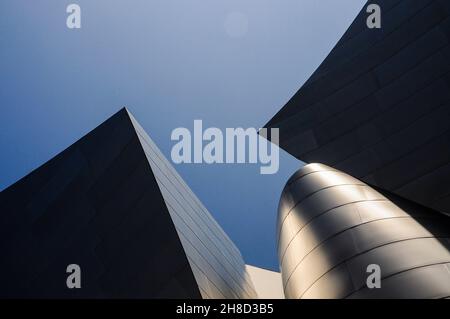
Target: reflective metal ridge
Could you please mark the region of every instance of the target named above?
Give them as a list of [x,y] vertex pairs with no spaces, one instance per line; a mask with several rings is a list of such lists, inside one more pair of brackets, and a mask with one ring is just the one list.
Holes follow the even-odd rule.
[[[278,221],[278,253],[286,298],[442,298],[450,296],[450,235],[449,218],[432,210],[387,193],[381,193],[363,182],[333,168],[320,164],[310,164],[303,167],[292,176],[283,190],[279,206]],[[368,289],[366,282],[368,275],[367,266],[371,264],[375,264],[381,266],[381,288]]]

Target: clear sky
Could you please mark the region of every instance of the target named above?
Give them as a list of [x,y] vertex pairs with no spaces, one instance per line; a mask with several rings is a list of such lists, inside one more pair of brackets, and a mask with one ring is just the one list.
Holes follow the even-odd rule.
[[[363,0],[61,0],[0,0],[0,190],[5,188],[67,147],[124,106],[128,108],[168,158],[174,142],[170,140],[171,131],[178,126],[192,129],[194,119],[203,119],[203,127],[261,127],[280,109],[316,69],[348,27],[364,4]],[[280,170],[276,175],[259,175],[259,165],[231,164],[224,165],[188,164],[174,165],[177,170],[240,249],[247,263],[278,270],[275,244],[275,221],[280,193],[289,176],[303,164],[285,153],[281,153]],[[71,30],[66,27],[66,8],[71,2],[81,6],[81,29]]]

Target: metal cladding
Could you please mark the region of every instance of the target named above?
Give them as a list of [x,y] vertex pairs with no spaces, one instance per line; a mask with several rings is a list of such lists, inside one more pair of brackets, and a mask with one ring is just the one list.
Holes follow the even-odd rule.
[[[285,294],[286,298],[444,298],[450,296],[450,228],[448,217],[412,202],[398,198],[394,195],[385,196],[363,182],[333,168],[320,164],[309,164],[297,171],[289,180],[283,191],[280,201],[278,219],[278,252]],[[367,267],[371,264],[379,265],[381,269],[381,288],[369,289],[366,282],[368,276]],[[399,205],[394,204],[390,199],[398,200]]]
[[[328,165],[314,164],[307,165],[292,176],[284,189],[279,208],[278,233],[278,250],[286,298],[437,298],[450,296],[449,237],[449,217],[436,211],[450,214],[450,0],[380,0],[375,3],[381,7],[381,29],[371,29],[366,26],[368,1],[350,27],[316,71],[277,114],[266,124],[265,128],[279,128],[279,146],[307,164],[318,162]],[[372,263],[380,266],[383,280],[381,289],[370,289],[366,286],[367,266]]]
[[279,128],[280,146],[295,157],[307,163],[319,162],[333,167],[360,179],[373,186],[377,186],[431,208],[450,213],[450,0],[379,0],[374,2],[381,6],[381,29],[369,29],[366,24],[367,14],[365,6],[344,35],[316,71],[280,111],[266,124],[267,128]]
[[[0,297],[11,298],[254,298],[256,294],[239,251],[202,204],[127,110],[123,109],[98,127],[42,166],[0,193],[0,247],[2,254],[0,261]],[[68,289],[66,267],[75,263],[81,267],[81,289]]]
[[250,276],[246,270],[246,266],[239,250],[180,176],[136,120],[129,114],[132,122],[156,180],[185,252],[203,298],[210,299],[224,298],[245,299],[256,298],[256,293]]

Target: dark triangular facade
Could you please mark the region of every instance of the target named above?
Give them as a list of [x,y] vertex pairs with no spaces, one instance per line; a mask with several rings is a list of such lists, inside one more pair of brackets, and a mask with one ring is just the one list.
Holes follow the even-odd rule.
[[[191,237],[173,217],[167,195],[163,196],[161,182],[154,176],[154,166],[143,142],[152,143],[148,136],[144,137],[136,129],[138,125],[126,109],[122,110],[48,162],[0,193],[0,248],[2,252],[0,263],[0,297],[59,298],[188,298],[247,297],[254,293],[251,283],[247,279],[241,256],[231,241],[226,243],[230,252],[227,256],[210,256],[217,252],[199,248],[195,253],[187,246],[185,237]],[[69,264],[78,264],[81,270],[81,288],[68,288],[66,281],[69,274],[66,270]],[[217,270],[222,274],[213,273],[212,258],[235,258],[232,266]],[[213,233],[224,233],[216,223],[209,231]],[[204,239],[206,246],[212,246]],[[213,284],[220,287],[212,289]]]

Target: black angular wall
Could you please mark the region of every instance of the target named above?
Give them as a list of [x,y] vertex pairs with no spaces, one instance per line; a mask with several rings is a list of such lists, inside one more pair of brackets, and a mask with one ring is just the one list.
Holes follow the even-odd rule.
[[[136,123],[126,109],[122,110],[54,158],[5,190],[0,193],[0,297],[5,298],[217,298],[225,297],[236,298],[255,296],[252,284],[248,281],[240,253],[204,208],[201,217],[210,220],[209,236],[216,236],[215,241],[223,240],[228,255],[219,254],[212,247],[207,254],[205,248],[187,246],[186,241],[182,236],[192,238],[189,228],[180,233],[182,226],[180,220],[175,220],[166,198],[161,191],[160,177],[156,178],[153,170],[157,167],[149,162],[153,156],[163,156],[156,147],[152,156],[145,152],[142,137],[136,130]],[[81,289],[68,289],[66,285],[66,267],[70,264],[78,264],[81,268]],[[168,178],[179,178],[176,183],[183,183],[183,192],[179,194],[197,202],[197,207],[189,212],[190,224],[199,223],[199,216],[191,212],[200,208],[200,202],[175,172]],[[180,201],[177,212],[187,220],[186,202]],[[221,263],[223,267],[216,270],[209,263]],[[205,284],[216,285],[220,288],[205,288]],[[212,245],[205,236],[203,240],[207,246]],[[228,259],[233,260],[233,267],[229,266]],[[146,135],[147,144],[152,142]]]
[[379,0],[366,3],[378,3],[381,8],[382,29],[369,29],[366,25],[366,5],[345,34],[314,74],[278,113],[267,123],[266,127],[280,127],[280,147],[302,161],[323,163],[348,173],[371,184],[440,211],[450,212],[450,0]]

